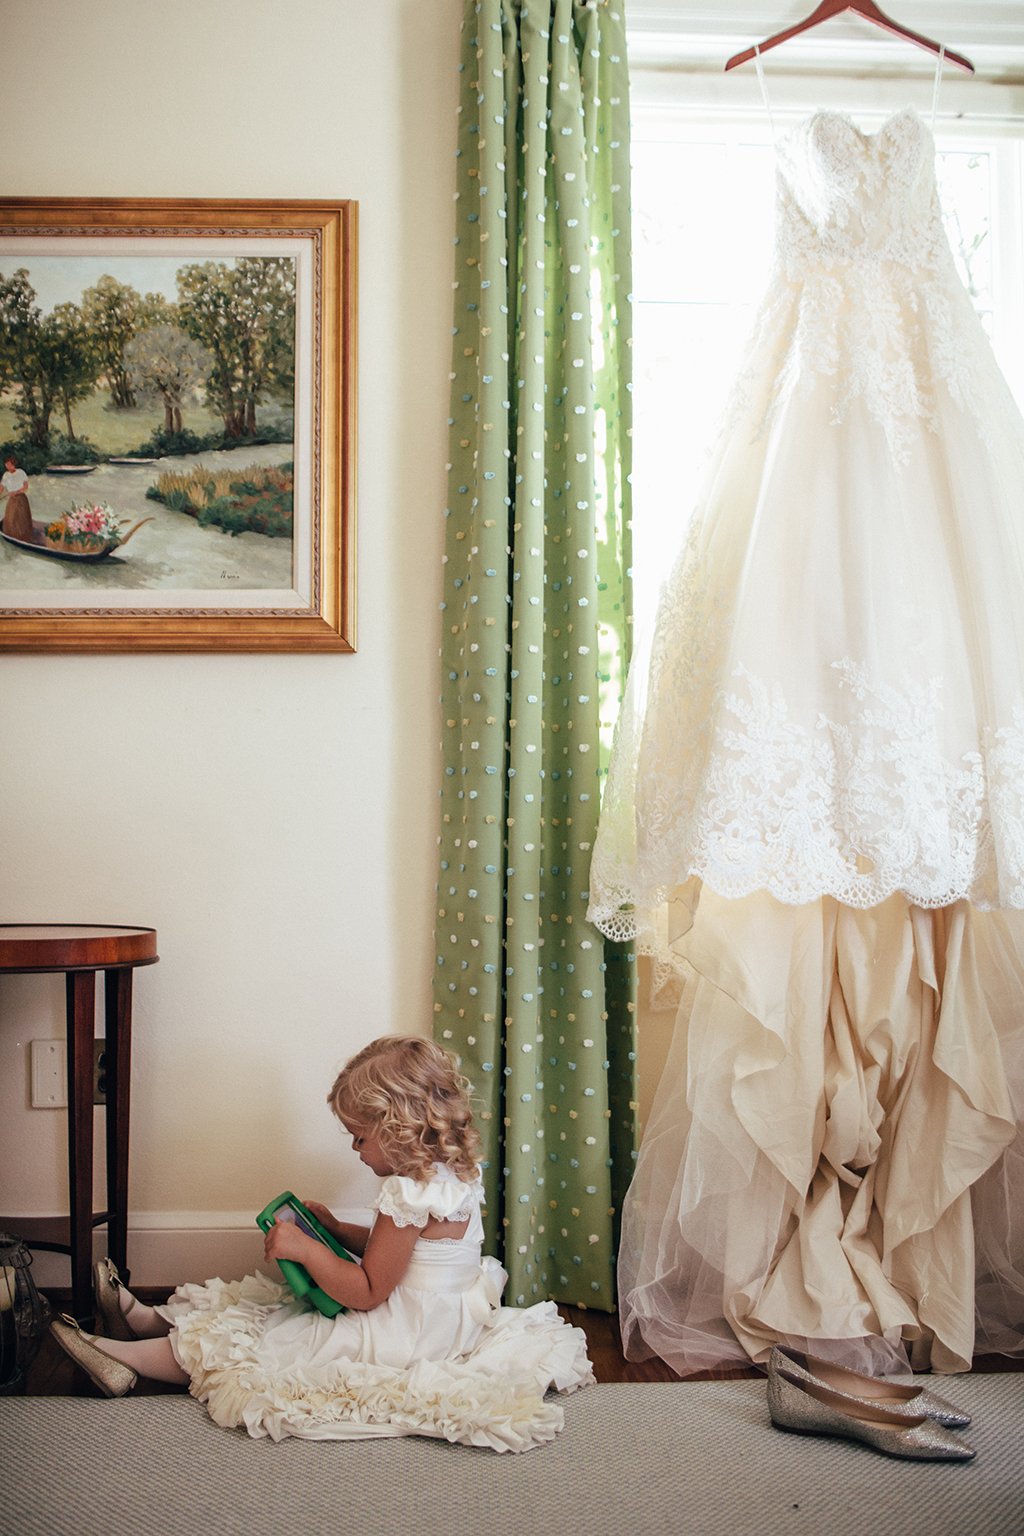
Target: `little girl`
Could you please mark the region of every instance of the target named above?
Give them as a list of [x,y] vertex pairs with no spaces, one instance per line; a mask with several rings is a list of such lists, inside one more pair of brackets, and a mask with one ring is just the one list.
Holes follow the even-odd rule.
[[543,1400],[548,1388],[569,1392],[593,1380],[583,1332],[564,1323],[551,1301],[520,1310],[499,1305],[507,1275],[495,1259],[481,1256],[483,1191],[476,1160],[479,1144],[468,1100],[468,1086],[442,1048],[420,1037],[386,1036],[367,1046],[342,1069],[327,1098],[363,1162],[383,1180],[370,1229],[339,1221],[320,1203],[306,1202],[314,1214],[361,1263],[343,1259],[294,1225],[280,1220],[265,1236],[265,1256],[302,1263],[318,1286],[350,1310],[328,1319],[261,1272],[230,1284],[219,1280],[181,1286],[164,1306],[148,1308],[121,1285],[109,1260],[96,1265],[98,1315],[111,1337],[96,1339],[65,1317],[50,1325],[58,1341],[107,1395],[122,1395],[140,1375],[185,1384],[223,1427],[245,1426],[252,1437],[331,1439],[418,1434],[517,1452],[549,1440],[563,1425],[562,1409]]

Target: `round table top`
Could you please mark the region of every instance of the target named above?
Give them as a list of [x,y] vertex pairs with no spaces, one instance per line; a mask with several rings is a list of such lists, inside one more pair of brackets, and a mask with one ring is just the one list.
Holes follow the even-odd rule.
[[158,960],[156,930],[152,928],[114,925],[68,924],[0,924],[0,972],[15,973],[42,971],[94,970],[152,964]]

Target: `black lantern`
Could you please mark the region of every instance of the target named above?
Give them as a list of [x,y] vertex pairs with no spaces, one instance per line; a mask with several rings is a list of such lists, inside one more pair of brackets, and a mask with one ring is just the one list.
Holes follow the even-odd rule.
[[39,1348],[49,1319],[49,1306],[37,1290],[30,1271],[32,1256],[23,1240],[12,1234],[0,1232],[0,1394],[8,1395],[25,1391],[25,1372]]

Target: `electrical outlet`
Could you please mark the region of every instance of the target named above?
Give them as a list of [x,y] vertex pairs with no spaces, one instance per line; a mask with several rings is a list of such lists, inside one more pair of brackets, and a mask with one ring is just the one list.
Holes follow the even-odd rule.
[[104,1038],[96,1038],[93,1043],[94,1047],[93,1064],[93,1105],[106,1105],[107,1080],[106,1073],[107,1066],[106,1043]]
[[[31,1041],[31,1107],[50,1108],[67,1108],[67,1074],[66,1041],[58,1039]],[[96,1038],[93,1042],[93,1105],[105,1105],[107,1101],[107,1059],[105,1038]]]
[[66,1042],[60,1038],[30,1041],[31,1077],[31,1107],[50,1108],[67,1108],[67,1081]]

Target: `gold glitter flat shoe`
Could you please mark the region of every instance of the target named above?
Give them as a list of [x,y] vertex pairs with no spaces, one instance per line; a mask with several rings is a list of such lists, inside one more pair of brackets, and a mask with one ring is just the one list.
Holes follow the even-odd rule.
[[774,1346],[768,1364],[769,1377],[783,1362],[792,1380],[813,1381],[842,1397],[874,1404],[904,1418],[925,1416],[949,1429],[962,1429],[970,1424],[971,1418],[922,1384],[901,1382],[867,1376],[786,1346]]
[[114,1397],[124,1396],[137,1381],[137,1374],[132,1368],[108,1355],[98,1348],[73,1319],[61,1314],[50,1323],[50,1333],[65,1352],[88,1376],[105,1396]]
[[886,1407],[838,1393],[811,1380],[802,1380],[791,1374],[784,1360],[778,1362],[768,1381],[768,1405],[773,1423],[781,1429],[805,1434],[839,1437],[859,1441],[889,1456],[910,1459],[965,1461],[973,1459],[976,1453],[972,1447],[926,1416],[909,1417],[889,1411]]
[[109,1258],[102,1258],[96,1262],[93,1269],[96,1310],[96,1322],[106,1337],[123,1341],[134,1341],[138,1336],[132,1328],[120,1303],[120,1293],[124,1288],[115,1265]]

